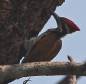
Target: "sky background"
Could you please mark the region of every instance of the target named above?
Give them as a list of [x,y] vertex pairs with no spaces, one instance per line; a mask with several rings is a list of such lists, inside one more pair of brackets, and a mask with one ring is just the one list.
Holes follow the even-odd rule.
[[[75,62],[82,62],[86,60],[86,0],[65,0],[65,1],[61,6],[57,7],[56,11],[55,12],[60,16],[68,18],[75,22],[77,24],[81,31],[77,32],[74,33],[66,36],[67,37],[62,38],[62,48],[58,55],[59,56],[57,56],[51,61],[55,62],[58,61],[62,62],[60,61],[64,62],[62,61],[68,62],[67,55],[68,55],[72,56]],[[36,77],[31,77],[31,80],[33,81],[30,81],[26,84],[54,84],[58,81],[59,81],[63,78],[65,77],[63,76],[34,76]],[[50,28],[56,28],[57,26],[54,18],[51,15],[51,17],[44,27],[42,31],[41,30],[40,34]],[[21,80],[17,80],[9,84],[23,84],[23,81],[29,78],[30,77],[25,77],[23,78],[19,79]],[[81,77],[78,81],[77,79],[77,84],[86,84],[86,77],[85,76]]]

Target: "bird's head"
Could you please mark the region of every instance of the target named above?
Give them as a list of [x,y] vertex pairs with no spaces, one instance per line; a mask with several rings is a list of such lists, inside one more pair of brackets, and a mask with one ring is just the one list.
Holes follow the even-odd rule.
[[65,25],[65,27],[68,31],[67,32],[68,34],[78,31],[80,31],[79,27],[72,21],[70,19],[63,17],[58,17],[58,18],[60,21],[60,23],[58,23],[58,27],[59,25],[63,25],[63,28]]
[[52,15],[53,15],[56,20],[57,26],[58,24],[57,31],[60,32],[62,35],[63,33],[63,36],[67,34],[70,34],[77,31],[80,31],[79,27],[72,21],[71,20],[64,17],[60,17],[50,9],[49,10]]

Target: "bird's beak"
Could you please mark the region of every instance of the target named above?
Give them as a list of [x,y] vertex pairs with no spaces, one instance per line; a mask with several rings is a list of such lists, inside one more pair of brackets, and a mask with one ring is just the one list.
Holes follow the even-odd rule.
[[50,12],[54,17],[59,28],[60,25],[61,27],[61,21],[59,16],[52,10],[48,8],[48,9]]

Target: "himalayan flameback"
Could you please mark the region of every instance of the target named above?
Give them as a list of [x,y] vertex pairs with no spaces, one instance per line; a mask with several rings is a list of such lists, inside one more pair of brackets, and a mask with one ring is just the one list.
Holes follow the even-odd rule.
[[62,46],[62,43],[61,38],[67,35],[68,34],[70,34],[77,31],[81,31],[80,30],[76,24],[72,21],[71,20],[64,17],[60,17],[50,9],[49,10],[50,12],[54,17],[57,23],[58,27],[56,28],[48,29],[47,31],[40,35],[36,37],[29,39],[31,40],[26,40],[24,46],[27,51],[27,52],[24,59],[23,59],[22,63],[30,62],[34,62],[47,61],[51,61],[59,52]]
[[[49,61],[51,61],[59,52],[62,46],[62,43],[61,38],[67,35],[68,34],[70,34],[77,31],[81,31],[80,30],[76,24],[72,21],[71,20],[64,17],[60,17],[50,9],[49,10],[52,15],[53,15],[56,20],[58,27],[56,28],[49,29],[45,32],[38,36],[30,39],[31,40],[26,40],[25,38],[26,38],[26,34],[25,31],[24,31],[18,27],[18,26],[14,24],[15,26],[23,32],[25,37],[24,39],[24,41],[22,45],[23,45],[24,49],[25,53],[26,52],[24,57],[25,57],[22,62],[22,63],[33,62]],[[4,84],[12,81],[16,79],[10,79],[12,80],[8,80],[3,83]],[[25,25],[20,25],[23,26]]]

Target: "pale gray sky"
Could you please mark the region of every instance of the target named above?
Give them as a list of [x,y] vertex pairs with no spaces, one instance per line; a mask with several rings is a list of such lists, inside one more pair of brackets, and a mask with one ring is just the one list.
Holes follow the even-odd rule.
[[[66,17],[70,19],[76,23],[81,30],[80,32],[77,32],[73,34],[69,35],[65,36],[67,37],[62,38],[62,39],[63,43],[62,41],[63,46],[61,50],[58,55],[59,56],[57,56],[51,61],[68,61],[67,56],[67,55],[71,55],[73,58],[75,62],[84,62],[82,61],[86,60],[86,0],[66,0],[63,4],[63,5],[57,8],[55,12],[60,16]],[[40,77],[36,76],[38,77],[32,77],[31,80],[33,80],[27,83],[28,84],[54,84],[58,81],[62,79],[65,76],[38,76]],[[50,28],[54,28],[55,27],[56,29],[56,23],[54,18],[52,16],[50,19],[44,27],[41,33],[45,31]],[[77,84],[86,84],[86,78],[85,76],[83,77],[79,80],[78,79]],[[25,78],[15,81],[9,84],[22,84],[22,83],[26,78],[27,80],[26,76]]]

